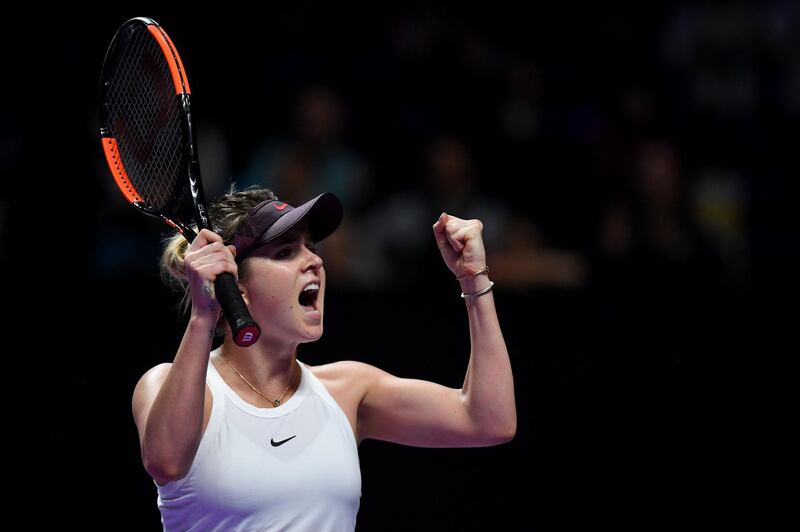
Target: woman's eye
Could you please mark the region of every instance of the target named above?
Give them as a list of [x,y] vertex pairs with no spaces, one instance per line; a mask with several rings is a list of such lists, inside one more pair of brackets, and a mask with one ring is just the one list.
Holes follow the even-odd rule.
[[[288,258],[294,255],[299,249],[299,245],[290,245],[286,247],[281,249],[276,253],[275,258]],[[318,249],[313,245],[307,245],[307,247],[311,252],[316,254]]]

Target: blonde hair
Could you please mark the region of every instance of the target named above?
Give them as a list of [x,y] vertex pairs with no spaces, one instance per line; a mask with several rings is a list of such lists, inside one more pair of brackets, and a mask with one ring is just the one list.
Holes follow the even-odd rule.
[[[260,203],[266,200],[277,200],[277,196],[270,189],[259,187],[250,187],[241,191],[236,191],[233,185],[228,192],[219,198],[211,205],[209,214],[214,226],[215,232],[221,236],[226,244],[230,243],[238,226],[251,210]],[[188,242],[181,234],[177,233],[165,239],[160,262],[161,275],[166,284],[178,292],[183,294],[181,305],[182,310],[188,311],[191,303],[191,296],[188,285],[185,269],[185,256],[189,246]],[[247,276],[246,259],[239,264],[238,274],[240,279]]]

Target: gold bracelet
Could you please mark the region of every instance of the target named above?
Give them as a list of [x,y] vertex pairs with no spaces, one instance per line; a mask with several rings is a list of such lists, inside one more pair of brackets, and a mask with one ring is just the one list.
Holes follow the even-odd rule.
[[460,281],[469,277],[474,278],[475,278],[480,275],[484,274],[488,275],[489,269],[487,265],[484,269],[474,274],[470,275],[466,275],[459,277],[456,278],[457,281]]
[[474,298],[482,295],[491,291],[494,285],[494,282],[490,281],[490,285],[483,289],[482,289],[477,292],[469,294],[461,293],[461,297],[464,299],[470,298]]

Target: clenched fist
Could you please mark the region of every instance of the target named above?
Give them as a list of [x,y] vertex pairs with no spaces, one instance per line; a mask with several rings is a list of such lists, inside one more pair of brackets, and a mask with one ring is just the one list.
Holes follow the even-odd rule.
[[486,255],[482,235],[483,225],[481,221],[476,219],[465,220],[443,213],[433,226],[433,230],[437,241],[438,247],[447,266],[457,278],[470,277],[479,273],[486,268]]

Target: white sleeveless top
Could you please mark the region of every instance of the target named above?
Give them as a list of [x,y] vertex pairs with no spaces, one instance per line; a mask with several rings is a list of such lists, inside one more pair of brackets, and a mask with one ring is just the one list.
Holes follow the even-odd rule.
[[258,408],[244,401],[222,379],[213,364],[209,362],[206,379],[213,398],[211,416],[187,477],[158,487],[158,502],[164,530],[262,531],[266,530],[331,532],[354,530],[361,494],[361,478],[356,440],[347,417],[319,380],[300,362],[301,380],[298,390],[289,400],[275,408]]

